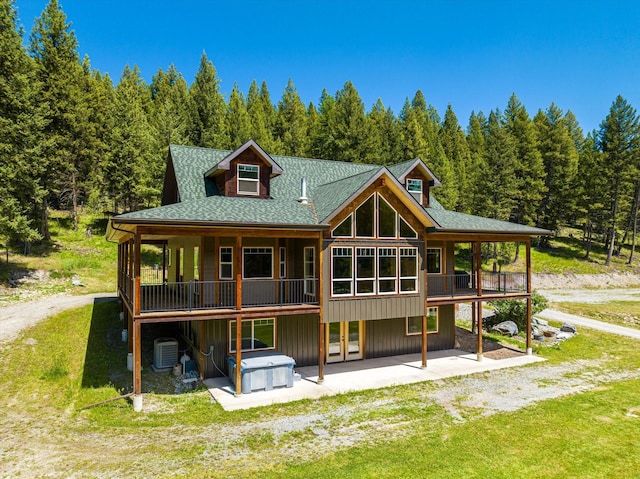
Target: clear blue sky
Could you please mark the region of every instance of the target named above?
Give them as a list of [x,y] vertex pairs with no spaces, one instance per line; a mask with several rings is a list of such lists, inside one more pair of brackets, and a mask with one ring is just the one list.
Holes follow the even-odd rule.
[[[476,1],[341,0],[331,1],[275,1],[59,0],[78,38],[80,55],[88,54],[93,67],[109,75],[117,82],[125,65],[137,64],[148,83],[160,67],[165,70],[173,63],[189,84],[193,81],[203,50],[216,67],[226,99],[235,81],[246,95],[252,80],[266,81],[274,104],[280,99],[290,77],[304,103],[318,104],[323,88],[333,95],[351,79],[368,109],[379,98],[398,115],[407,96],[410,100],[419,88],[443,117],[449,102],[464,129],[472,110],[486,112],[496,108],[504,109],[510,95],[515,92],[531,116],[555,102],[562,110],[572,109],[585,132],[598,127],[618,93],[640,110],[640,2],[632,0]],[[28,37],[35,17],[39,16],[49,0],[17,0],[18,15]]]

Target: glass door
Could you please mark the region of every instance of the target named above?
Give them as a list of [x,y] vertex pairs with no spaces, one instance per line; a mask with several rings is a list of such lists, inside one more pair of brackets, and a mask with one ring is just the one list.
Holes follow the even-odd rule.
[[326,329],[326,349],[327,363],[348,361],[353,360],[362,359],[363,355],[362,335],[363,321],[349,321],[351,322],[328,323]]

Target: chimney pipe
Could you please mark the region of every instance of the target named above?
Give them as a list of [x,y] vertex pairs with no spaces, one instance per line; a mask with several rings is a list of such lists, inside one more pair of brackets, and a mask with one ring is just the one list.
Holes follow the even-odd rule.
[[301,196],[298,201],[302,204],[307,204],[308,200],[306,190],[307,187],[305,178],[301,178]]

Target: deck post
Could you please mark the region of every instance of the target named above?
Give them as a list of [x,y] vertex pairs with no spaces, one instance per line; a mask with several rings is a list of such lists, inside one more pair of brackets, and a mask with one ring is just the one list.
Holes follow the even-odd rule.
[[242,237],[237,235],[235,243],[235,263],[234,267],[236,272],[236,309],[238,310],[242,309]]
[[422,358],[421,368],[424,369],[427,367],[427,318],[426,314],[422,316],[422,326],[421,335],[422,345],[421,351],[422,355],[421,360]]
[[133,400],[134,411],[138,412],[142,411],[141,377],[141,323],[138,321],[133,321],[133,391],[134,395]]
[[532,347],[531,343],[532,331],[532,297],[531,299],[532,285],[531,260],[531,241],[529,238],[526,242],[526,261],[527,283],[527,306],[526,327],[527,331],[526,336],[526,353],[531,356],[532,353]]
[[319,339],[318,346],[319,344],[318,353],[318,379],[317,384],[322,384],[324,381],[324,375],[325,353],[325,324],[323,320],[321,315],[319,318]]
[[481,242],[477,240],[475,244],[476,246],[475,254],[476,258],[475,263],[476,263],[477,285],[477,294],[480,298],[482,295],[482,273],[481,266],[482,268],[481,249]]
[[324,285],[323,280],[323,233],[320,231],[318,238],[318,250],[317,259],[318,263],[316,271],[318,276],[317,292],[316,290],[319,309],[319,316],[318,361],[318,379],[317,384],[322,384],[324,380],[325,344],[325,328],[323,314],[323,289]]
[[477,361],[482,361],[483,357],[482,329],[483,328],[482,323],[482,301],[477,301],[477,326],[478,330],[477,335]]

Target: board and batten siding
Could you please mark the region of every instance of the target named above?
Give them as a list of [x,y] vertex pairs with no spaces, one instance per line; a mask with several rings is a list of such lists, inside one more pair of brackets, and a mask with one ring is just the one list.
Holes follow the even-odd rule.
[[293,358],[296,362],[296,366],[300,367],[314,365],[318,365],[318,348],[319,320],[318,315],[293,315],[278,317],[276,322],[277,350]]
[[[416,353],[421,351],[421,335],[409,336],[405,335],[405,318],[394,318],[367,322],[365,326],[366,332],[365,357],[369,359],[388,356]],[[427,351],[453,349],[455,342],[455,333],[454,310],[452,305],[440,306],[439,317],[439,332],[427,334]]]
[[[211,345],[215,346],[214,347],[213,359],[218,368],[227,374],[227,354],[228,320],[209,320],[205,322],[203,342],[204,348],[203,352],[208,353]],[[205,358],[205,362],[203,374],[204,378],[219,377],[223,375],[214,367],[211,356]]]

